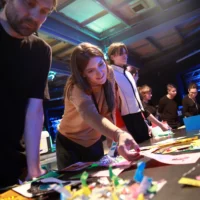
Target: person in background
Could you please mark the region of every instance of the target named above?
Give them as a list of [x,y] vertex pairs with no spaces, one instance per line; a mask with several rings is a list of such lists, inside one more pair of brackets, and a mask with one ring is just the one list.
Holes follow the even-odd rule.
[[[6,187],[16,184],[22,173],[24,168],[27,168],[27,180],[37,177],[45,173],[45,171],[41,169],[39,153],[40,138],[43,126],[43,105],[44,91],[51,62],[51,49],[44,41],[34,35],[44,22],[49,14],[55,9],[57,1],[55,0],[26,1],[18,0],[6,0],[3,8],[0,13],[0,51],[2,67],[1,68],[2,75],[0,85],[2,97],[0,100],[2,118],[1,123],[0,157],[1,161],[0,172],[0,188]],[[24,133],[26,152],[26,157],[20,150],[20,141]]]
[[108,51],[109,62],[114,70],[115,80],[117,84],[119,99],[120,97],[120,102],[118,102],[120,111],[125,124],[127,129],[138,143],[142,142],[149,139],[149,133],[148,128],[144,120],[143,116],[159,126],[164,130],[168,130],[168,126],[165,125],[158,121],[153,115],[148,112],[144,110],[136,85],[136,83],[131,73],[127,69],[127,65],[128,51],[126,46],[122,43],[114,43],[109,46]]
[[167,92],[168,94],[161,98],[159,102],[158,112],[162,120],[168,124],[171,128],[175,129],[179,127],[180,125],[179,121],[178,120],[178,116],[177,112],[178,106],[175,100],[174,99],[177,94],[177,90],[175,85],[171,84],[168,84],[167,87]]
[[144,109],[151,113],[153,116],[158,117],[156,116],[157,114],[157,110],[151,103],[150,105],[150,101],[152,97],[152,90],[148,85],[144,85],[142,86],[141,86],[138,88],[141,98]]
[[136,85],[139,78],[139,69],[133,66],[128,65],[127,67],[127,71],[129,71],[132,75],[136,83]]
[[111,68],[106,64],[103,52],[98,47],[88,43],[82,43],[76,47],[72,53],[70,66],[71,68],[71,76],[69,77],[64,90],[64,100],[65,106],[64,113],[59,126],[58,127],[58,132],[56,142],[56,152],[58,169],[62,169],[74,163],[79,162],[98,161],[104,154],[103,146],[101,138],[101,134],[118,143],[118,153],[123,156],[128,160],[133,160],[138,157],[138,153],[131,152],[128,149],[127,145],[134,147],[137,152],[139,151],[139,147],[131,135],[114,125],[115,95],[115,85],[113,72]]
[[183,109],[183,116],[188,117],[196,115],[199,115],[200,113],[200,105],[197,101],[196,97],[198,93],[198,88],[196,83],[190,83],[188,87],[188,95],[185,96],[182,101]]

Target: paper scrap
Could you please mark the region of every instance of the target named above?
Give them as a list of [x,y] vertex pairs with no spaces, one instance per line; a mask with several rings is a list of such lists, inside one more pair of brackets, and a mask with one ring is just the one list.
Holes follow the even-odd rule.
[[[90,174],[91,177],[109,177],[109,170],[107,169],[103,170],[101,170],[97,172]],[[113,173],[117,176],[123,171],[126,169],[127,169],[127,167],[123,167],[121,168],[116,168],[112,169]]]
[[189,164],[196,163],[197,161],[200,157],[200,153],[180,154],[182,155],[168,155],[154,154],[149,151],[145,151],[147,152],[140,152],[140,154],[147,157],[158,161],[166,164]]

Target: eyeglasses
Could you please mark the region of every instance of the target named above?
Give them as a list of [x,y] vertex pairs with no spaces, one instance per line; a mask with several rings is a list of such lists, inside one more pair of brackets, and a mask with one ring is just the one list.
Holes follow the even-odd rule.
[[199,92],[189,92],[189,94],[197,94]]

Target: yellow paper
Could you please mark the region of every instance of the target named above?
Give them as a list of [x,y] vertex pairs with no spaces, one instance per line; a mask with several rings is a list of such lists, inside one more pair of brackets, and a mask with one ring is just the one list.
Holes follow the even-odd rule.
[[200,187],[200,181],[198,180],[193,179],[184,177],[182,177],[179,181],[178,183],[180,184],[189,185],[193,186]]

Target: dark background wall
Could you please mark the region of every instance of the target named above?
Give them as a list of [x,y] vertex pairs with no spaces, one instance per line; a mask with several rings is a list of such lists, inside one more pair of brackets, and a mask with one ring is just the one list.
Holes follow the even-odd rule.
[[138,86],[145,84],[149,85],[152,88],[153,92],[152,101],[154,104],[158,104],[160,98],[166,94],[167,90],[166,91],[166,86],[168,83],[172,83],[176,85],[178,88],[178,93],[176,99],[179,105],[181,105],[181,101],[184,94],[187,94],[187,87],[185,81],[183,78],[184,73],[191,70],[191,71],[197,69],[199,63],[200,65],[200,53],[197,54],[179,63],[176,63],[175,60],[171,59],[172,61],[167,64],[163,63],[163,65],[152,67],[148,69],[148,66],[144,68],[141,68],[140,73],[140,77],[138,81]]

